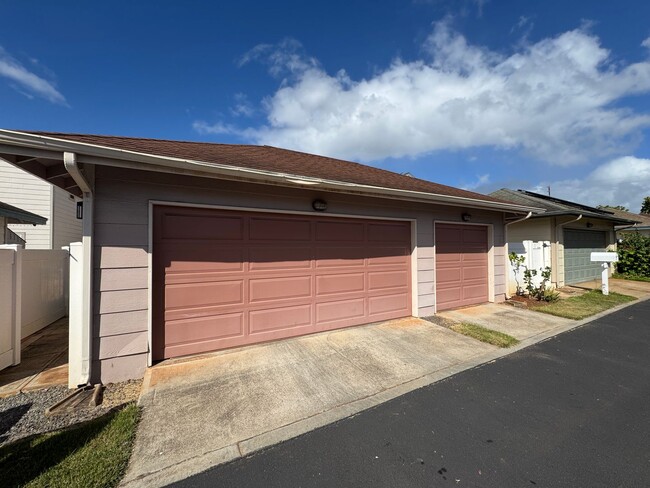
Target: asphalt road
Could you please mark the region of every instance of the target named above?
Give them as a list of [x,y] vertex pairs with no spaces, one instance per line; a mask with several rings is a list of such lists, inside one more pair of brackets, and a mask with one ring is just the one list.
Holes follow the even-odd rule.
[[174,485],[181,487],[445,487],[650,487],[650,301],[646,301],[501,359],[408,394],[357,415],[225,465],[219,466]]

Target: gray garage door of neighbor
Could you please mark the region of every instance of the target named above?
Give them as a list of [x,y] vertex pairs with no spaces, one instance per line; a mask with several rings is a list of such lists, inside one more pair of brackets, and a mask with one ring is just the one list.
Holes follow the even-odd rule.
[[604,251],[607,243],[607,233],[604,231],[597,231],[566,229],[564,231],[564,258],[565,280],[565,284],[572,284],[590,280],[600,277],[602,269],[601,264],[590,261],[591,252]]
[[411,222],[267,213],[167,206],[154,206],[153,227],[153,359],[176,357],[402,317],[411,316]]
[[437,223],[435,227],[436,265],[436,301],[437,311],[488,302],[488,235],[487,226]]

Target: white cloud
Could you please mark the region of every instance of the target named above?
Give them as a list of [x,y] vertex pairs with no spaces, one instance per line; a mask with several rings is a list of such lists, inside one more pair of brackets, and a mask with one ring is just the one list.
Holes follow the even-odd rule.
[[[50,102],[63,105],[67,105],[66,98],[55,88],[54,83],[43,78],[30,71],[8,53],[5,49],[0,46],[0,77],[6,78],[17,85],[15,89],[30,98],[36,96],[46,99]],[[36,60],[32,60],[32,64],[38,65],[39,64]]]
[[315,59],[305,56],[297,41],[285,41],[278,46],[260,45],[242,58],[242,63],[263,58],[274,76],[284,76],[280,87],[262,103],[268,119],[263,126],[237,131],[253,142],[292,148],[309,152],[365,161],[418,156],[438,150],[454,150],[486,146],[520,150],[527,155],[559,165],[569,165],[628,153],[641,139],[643,130],[650,125],[650,115],[616,105],[626,96],[650,93],[650,59],[622,66],[615,65],[609,52],[587,28],[581,28],[531,44],[521,42],[509,56],[471,43],[451,28],[448,20],[436,23],[423,48],[423,59],[411,61],[397,59],[386,69],[367,79],[353,80],[342,70],[335,74],[327,73]]
[[650,159],[639,158],[632,156],[624,156],[610,161],[599,166],[583,178],[570,179],[551,182],[543,182],[532,190],[546,194],[546,187],[551,185],[551,194],[556,197],[593,206],[602,205],[623,205],[635,212],[639,211],[643,198],[650,195]]
[[480,187],[488,185],[490,182],[490,174],[484,174],[482,175],[477,175],[477,179],[473,182],[469,184],[462,186],[463,189],[470,190],[475,190]]

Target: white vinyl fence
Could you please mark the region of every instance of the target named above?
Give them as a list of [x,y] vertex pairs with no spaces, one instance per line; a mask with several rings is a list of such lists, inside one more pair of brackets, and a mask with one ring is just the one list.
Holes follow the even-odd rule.
[[[524,256],[525,260],[521,269],[517,277],[520,286],[525,289],[525,285],[523,279],[523,267],[525,266],[532,270],[533,269],[537,270],[537,274],[533,279],[534,286],[539,286],[541,282],[541,272],[546,266],[551,267],[551,252],[550,241],[536,241],[526,240],[518,242],[508,242],[508,253],[514,252],[519,256]],[[517,284],[513,268],[508,260],[509,268],[509,273],[508,292],[510,296],[516,294]]]
[[25,250],[17,245],[0,245],[0,369],[20,362],[20,340],[38,331],[67,314],[69,259],[69,252],[62,250]]

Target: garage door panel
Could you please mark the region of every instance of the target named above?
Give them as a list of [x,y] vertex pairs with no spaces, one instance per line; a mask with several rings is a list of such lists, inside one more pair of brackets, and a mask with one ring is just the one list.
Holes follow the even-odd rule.
[[356,292],[363,292],[365,285],[365,275],[362,273],[346,274],[329,274],[318,276],[316,278],[316,291],[317,295],[323,295]]
[[283,330],[303,326],[308,326],[311,324],[312,304],[304,304],[306,305],[282,307],[250,311],[249,316],[249,331],[251,335],[273,331]]
[[267,246],[263,247],[251,247],[249,250],[249,271],[275,271],[299,269],[307,269],[311,268],[311,257],[312,251],[310,247],[274,247]]
[[303,220],[280,218],[259,218],[255,217],[250,219],[250,239],[254,241],[256,240],[275,241],[288,241],[292,242],[299,241],[309,241],[311,238],[311,222],[308,220]]
[[402,287],[408,287],[410,278],[408,273],[405,271],[377,271],[368,273],[368,287],[369,291],[389,288]]
[[358,242],[364,242],[365,227],[363,223],[357,222],[342,222],[327,221],[325,222],[316,222],[316,242]]
[[311,294],[311,287],[312,281],[311,276],[300,276],[296,277],[281,277],[273,278],[251,279],[249,282],[249,301],[252,303],[264,301],[280,300],[284,300],[300,298],[308,298]]
[[480,299],[481,301],[485,301],[485,287],[484,283],[480,283],[473,285],[465,283],[462,289],[462,297],[464,300],[471,299]]
[[168,345],[171,346],[201,341],[231,338],[244,335],[244,312],[232,313],[191,319],[171,321],[166,328],[166,340]]
[[244,284],[243,280],[236,280],[232,281],[190,283],[169,285],[165,287],[165,295],[166,309],[170,311],[181,308],[195,308],[203,306],[216,306],[238,304],[243,304],[244,298]]
[[439,288],[436,289],[436,297],[438,305],[438,310],[443,310],[447,308],[451,308],[455,306],[461,306],[458,304],[462,303],[462,292],[460,287],[446,287],[441,289]]
[[410,259],[410,255],[405,247],[383,247],[371,248],[367,249],[366,253],[368,266],[398,266],[403,267]]
[[368,224],[368,241],[371,242],[385,243],[394,242],[402,244],[410,244],[410,224],[403,222],[397,222],[395,223],[372,223]]
[[230,272],[243,271],[244,253],[240,246],[226,247],[206,246],[205,243],[188,243],[184,244],[168,244],[165,249],[156,254],[156,259],[160,261],[165,268],[165,275],[169,276],[173,274],[185,272]]
[[462,269],[458,267],[453,268],[438,268],[436,275],[438,283],[437,288],[441,288],[455,286],[459,286],[462,280]]
[[462,268],[462,277],[463,281],[478,280],[484,283],[484,279],[488,272],[487,266],[467,266],[467,265]]
[[473,227],[469,226],[462,230],[463,249],[467,249],[469,247],[474,247],[483,250],[486,245],[486,229],[483,227]]
[[487,227],[461,224],[436,224],[435,228],[436,244],[436,290],[437,310],[442,310],[480,303],[488,301],[488,258]]
[[242,217],[209,215],[190,215],[184,213],[180,214],[168,214],[163,217],[160,230],[164,239],[218,240],[241,240],[244,235],[244,220]]
[[316,324],[323,324],[337,322],[344,322],[349,323],[358,319],[363,319],[365,316],[365,297],[359,297],[354,299],[338,300],[316,304]]
[[[158,359],[237,346],[411,315],[411,261],[410,224],[348,218],[343,219],[324,216],[305,216],[214,210],[216,219],[231,217],[242,222],[242,238],[237,242],[221,239],[196,239],[191,231],[176,232],[169,240],[161,230],[154,227],[154,286],[161,291],[154,292],[154,358]],[[211,210],[185,209],[181,212],[172,207],[154,206],[154,226],[164,221],[166,213],[188,217],[195,227],[199,221],[208,226]],[[201,237],[218,235],[207,230]],[[183,219],[173,223],[182,225]]]
[[441,246],[452,249],[457,249],[458,242],[460,242],[462,234],[462,230],[456,226],[452,225],[436,224],[436,233],[435,238],[436,242],[436,246]]
[[364,266],[365,262],[365,253],[362,247],[316,247],[315,252],[316,268],[339,267],[357,267]]
[[368,298],[369,306],[369,314],[371,317],[408,308],[408,302],[409,298],[407,293],[406,293],[392,295],[372,297]]

